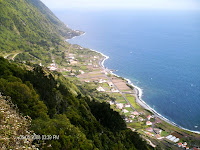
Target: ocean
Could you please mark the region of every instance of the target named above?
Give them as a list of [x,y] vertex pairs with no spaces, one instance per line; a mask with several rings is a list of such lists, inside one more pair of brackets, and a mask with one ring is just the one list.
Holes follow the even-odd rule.
[[115,74],[131,80],[133,84],[134,84],[142,89],[143,93],[142,99],[151,107],[163,116],[184,128],[195,131],[200,131],[200,11],[167,11],[129,10],[59,10],[61,11],[53,11],[63,22],[67,24],[70,28],[85,31],[85,35],[71,39],[69,42],[74,44],[78,44],[84,47],[96,50],[103,53],[109,57],[104,64],[107,68],[116,70]]

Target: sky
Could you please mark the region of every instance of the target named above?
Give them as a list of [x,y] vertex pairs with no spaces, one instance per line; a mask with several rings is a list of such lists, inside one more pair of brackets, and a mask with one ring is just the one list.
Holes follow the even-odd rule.
[[102,8],[109,9],[116,9],[120,8],[131,9],[161,9],[166,10],[164,9],[171,10],[200,10],[200,1],[198,0],[40,0],[44,3],[51,9],[55,9],[54,10],[58,9],[77,8],[97,9],[104,9]]

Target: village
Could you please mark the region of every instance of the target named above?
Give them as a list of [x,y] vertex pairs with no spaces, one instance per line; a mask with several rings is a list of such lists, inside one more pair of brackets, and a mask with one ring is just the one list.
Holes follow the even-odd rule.
[[103,68],[101,62],[106,58],[99,53],[98,53],[89,49],[85,49],[77,45],[71,45],[68,50],[64,54],[64,59],[62,63],[58,62],[55,55],[52,63],[48,66],[49,70],[61,72],[65,77],[69,77],[73,80],[79,80],[82,84],[86,84],[95,89],[99,93],[105,93],[112,97],[115,100],[106,100],[106,102],[110,104],[110,107],[114,110],[118,112],[123,116],[128,128],[129,128],[134,132],[140,133],[143,137],[152,147],[156,147],[158,141],[162,141],[163,145],[169,145],[177,149],[185,149],[187,150],[192,149],[196,150],[197,147],[189,145],[186,140],[189,135],[188,133],[182,131],[177,131],[177,128],[172,126],[166,128],[165,122],[148,110],[141,107],[136,101],[137,93],[134,87],[128,84],[127,80],[126,80],[111,73],[113,72],[107,68]]

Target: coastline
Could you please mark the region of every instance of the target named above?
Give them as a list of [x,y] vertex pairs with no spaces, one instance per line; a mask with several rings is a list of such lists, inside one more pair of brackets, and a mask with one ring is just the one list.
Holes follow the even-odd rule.
[[[72,38],[66,39],[64,40],[68,42],[70,40],[74,39],[74,38],[82,36],[86,34],[86,32],[81,33],[83,34],[73,36]],[[76,30],[72,30],[76,32],[78,31]]]
[[[143,99],[142,101],[142,96],[143,94],[142,89],[132,83],[131,80],[120,76],[114,73],[113,72],[112,70],[105,67],[104,64],[107,59],[109,59],[109,56],[106,55],[101,52],[100,52],[96,50],[90,49],[90,50],[100,54],[103,56],[103,60],[102,58],[99,62],[99,66],[106,71],[115,76],[120,77],[126,80],[128,84],[134,87],[134,89],[133,90],[137,93],[135,94],[134,95],[136,100],[136,104],[137,103],[143,108],[150,111],[151,112],[157,117],[165,122],[166,122],[171,125],[179,128],[180,129],[188,131],[196,134],[200,134],[200,131],[195,131],[184,128],[172,121],[171,121],[165,117],[160,114],[146,103]],[[68,42],[72,39],[76,37],[78,37],[76,36],[74,36],[73,38],[69,39],[65,40]],[[80,36],[82,36],[86,34],[85,31],[83,34],[79,35]]]
[[[130,79],[128,79],[123,77],[122,78],[126,80],[129,85],[133,86],[136,93],[135,96],[136,100],[136,104],[137,103],[143,108],[148,110],[154,114],[155,116],[168,123],[174,126],[184,130],[198,134],[200,134],[200,131],[196,131],[190,130],[180,126],[181,125],[176,124],[175,122],[171,121],[165,117],[160,114],[146,103],[143,99],[142,101],[142,96],[143,94],[142,89],[133,84]],[[95,50],[92,50],[98,53],[102,54],[102,56],[107,57],[102,61],[101,62],[101,66],[103,69],[110,70],[106,68],[104,66],[105,59],[106,60],[110,57],[103,54],[102,53]],[[120,76],[116,74],[111,71],[108,71],[112,74],[118,77],[122,77]]]

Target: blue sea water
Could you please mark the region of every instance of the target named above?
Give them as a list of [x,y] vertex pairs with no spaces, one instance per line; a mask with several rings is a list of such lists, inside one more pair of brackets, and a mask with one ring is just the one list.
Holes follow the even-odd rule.
[[68,41],[71,43],[78,44],[84,47],[90,48],[101,52],[110,57],[105,63],[105,67],[112,69],[117,70],[116,74],[129,79],[136,85],[143,89],[143,95],[142,99],[159,113],[170,120],[185,128],[196,131],[200,131],[200,12],[196,11],[153,11],[131,10],[95,10],[67,10],[63,11],[54,11],[55,14],[65,23],[71,28],[81,30],[87,33],[83,36],[77,37]]

